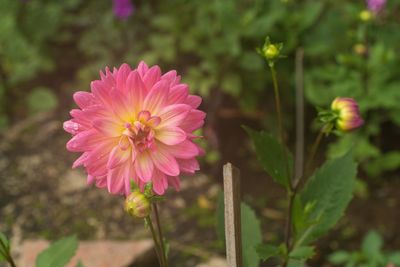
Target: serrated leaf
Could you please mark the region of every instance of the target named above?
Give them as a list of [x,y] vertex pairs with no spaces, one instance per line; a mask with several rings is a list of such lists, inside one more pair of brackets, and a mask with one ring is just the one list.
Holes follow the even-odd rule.
[[261,260],[265,261],[272,257],[274,257],[280,255],[280,251],[279,247],[273,245],[267,244],[262,244],[258,246],[256,250],[258,255]]
[[[293,158],[290,152],[285,148],[273,137],[269,134],[262,131],[258,132],[244,126],[244,128],[252,140],[256,151],[257,156],[260,162],[267,173],[278,183],[286,187],[290,186],[289,185],[290,179],[292,171],[293,162]],[[286,163],[286,156],[288,157],[288,163]],[[285,156],[285,149],[287,151]],[[289,167],[289,173],[287,172]]]
[[314,247],[312,246],[302,246],[294,248],[290,253],[289,256],[291,259],[300,260],[306,260],[310,258],[315,254]]
[[306,204],[314,203],[307,219],[307,220],[316,222],[302,231],[299,235],[297,241],[302,245],[307,244],[324,234],[341,218],[352,197],[352,194],[355,187],[356,168],[357,166],[353,160],[352,155],[349,153],[341,157],[327,161],[308,181],[300,194],[301,202]]
[[[259,263],[259,258],[256,251],[256,247],[260,244],[262,240],[262,236],[260,223],[253,210],[249,206],[244,203],[241,203],[241,231],[243,259],[243,267],[257,267]],[[219,238],[225,242],[224,221],[224,201],[223,194],[218,195],[217,215],[216,213],[217,221],[217,233]]]
[[76,251],[78,246],[78,242],[76,236],[68,236],[70,237],[63,238],[51,244],[50,247],[40,253],[36,260],[36,267],[64,267],[71,259],[74,255]]

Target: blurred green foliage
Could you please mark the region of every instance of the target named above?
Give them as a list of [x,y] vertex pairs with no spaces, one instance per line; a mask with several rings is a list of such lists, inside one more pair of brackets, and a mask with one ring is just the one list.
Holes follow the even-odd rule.
[[377,232],[372,230],[366,234],[362,241],[360,250],[354,251],[348,251],[340,250],[336,251],[329,256],[329,262],[336,266],[355,267],[353,266],[364,267],[396,266],[400,265],[400,251],[383,251],[383,246],[384,242],[382,236]]
[[[160,64],[164,70],[170,68],[178,69],[193,91],[216,101],[218,92],[223,92],[237,99],[244,112],[265,107],[272,102],[271,82],[266,68],[266,64],[256,52],[256,48],[261,46],[267,34],[275,41],[284,43],[283,53],[288,58],[280,61],[277,68],[286,105],[292,105],[294,96],[294,55],[299,46],[305,49],[305,83],[306,97],[311,105],[326,106],[337,96],[354,97],[359,103],[367,125],[361,130],[340,139],[329,148],[329,156],[333,157],[343,153],[350,146],[354,146],[354,154],[362,163],[363,170],[370,176],[377,176],[386,171],[394,170],[400,166],[400,152],[388,140],[395,138],[392,132],[400,123],[400,89],[400,56],[397,48],[400,38],[398,13],[400,0],[389,1],[384,11],[366,22],[359,19],[359,13],[366,8],[364,1],[330,0],[240,0],[236,1],[224,0],[214,1],[188,0],[154,1],[132,0],[137,8],[128,20],[119,20],[112,14],[112,1],[54,0],[5,0],[0,3],[0,126],[7,124],[12,97],[24,95],[21,90],[33,90],[29,85],[43,72],[57,72],[60,65],[74,65],[81,90],[87,88],[88,81],[97,78],[99,69],[127,62],[133,65],[142,59],[151,64]],[[75,57],[68,57],[63,54],[72,48],[76,50]],[[51,93],[58,95],[59,88],[52,88]],[[43,101],[50,101],[50,107],[53,97],[47,97]]]

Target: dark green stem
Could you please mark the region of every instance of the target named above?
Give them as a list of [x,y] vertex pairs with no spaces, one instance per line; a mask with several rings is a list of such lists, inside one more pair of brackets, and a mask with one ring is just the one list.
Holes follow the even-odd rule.
[[[286,169],[288,182],[288,188],[287,186],[288,193],[288,197],[289,205],[287,211],[285,227],[285,244],[288,254],[291,248],[291,243],[292,221],[291,223],[292,217],[292,209],[294,201],[295,195],[294,187],[292,181],[289,164],[287,151],[286,150],[282,120],[281,105],[277,75],[273,63],[269,65],[273,82],[275,100],[276,112],[277,116],[278,128],[280,139],[283,151],[282,152],[284,156],[284,160],[286,165]],[[283,267],[287,267],[288,261],[288,256],[286,255],[284,259]]]
[[166,267],[169,267],[168,262],[166,254],[166,250],[165,247],[163,234],[159,217],[158,208],[156,203],[153,203],[153,208],[156,220],[156,223],[158,231],[160,242],[161,243],[162,257]]
[[291,192],[293,188],[291,179],[290,175],[290,171],[287,152],[286,149],[285,142],[282,119],[281,106],[280,96],[279,92],[279,88],[277,79],[277,75],[275,69],[274,64],[269,64],[271,75],[273,82],[274,93],[276,110],[278,126],[278,129],[281,143],[283,151],[284,158],[286,166],[287,176],[286,176],[288,180],[289,189]]
[[161,267],[165,267],[161,254],[160,248],[161,248],[159,244],[155,230],[151,219],[150,216],[147,216],[145,219],[147,224],[149,227],[151,232],[155,247],[156,254],[160,265]]
[[9,262],[12,267],[16,267],[16,265],[10,253],[9,254],[9,250],[6,247],[6,246],[0,238],[0,244],[3,249],[5,254],[4,255],[4,256],[8,262]]

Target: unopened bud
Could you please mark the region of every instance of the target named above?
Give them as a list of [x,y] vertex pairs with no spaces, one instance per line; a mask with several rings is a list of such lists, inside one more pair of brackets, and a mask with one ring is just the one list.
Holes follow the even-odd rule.
[[362,126],[364,122],[360,114],[358,105],[355,100],[351,98],[346,98],[338,97],[332,102],[331,107],[332,111],[336,114],[336,120],[335,124],[337,129],[343,132],[347,132],[358,128]]
[[283,46],[281,43],[274,44],[276,43],[271,43],[269,37],[266,37],[265,43],[264,44],[261,48],[257,50],[259,54],[261,54],[268,62],[270,66],[273,66],[274,62],[280,58],[284,56],[281,55],[281,51]]
[[263,53],[266,59],[270,60],[272,59],[276,59],[279,55],[279,50],[276,45],[272,44],[270,44],[263,47]]
[[147,217],[150,213],[151,209],[150,205],[150,201],[147,199],[145,195],[138,190],[134,190],[129,196],[128,195],[125,201],[125,211],[130,215],[134,217],[143,218]]
[[371,11],[367,10],[364,10],[360,12],[359,15],[359,19],[362,21],[366,22],[370,21],[373,17],[373,15]]

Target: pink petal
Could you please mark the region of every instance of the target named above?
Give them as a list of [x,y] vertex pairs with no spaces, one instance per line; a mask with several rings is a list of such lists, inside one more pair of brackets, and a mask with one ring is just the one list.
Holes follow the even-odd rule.
[[95,182],[97,187],[99,188],[103,188],[107,187],[107,176],[103,176],[101,177],[96,177],[96,181]]
[[92,93],[82,91],[78,91],[73,94],[73,98],[74,100],[81,109],[83,109],[89,106],[96,104],[96,102],[95,98]]
[[80,127],[80,125],[78,123],[71,120],[67,121],[66,120],[63,124],[63,128],[65,131],[74,135],[77,134],[82,127]]
[[179,84],[170,88],[170,92],[168,96],[168,104],[175,104],[182,103],[185,101],[189,94],[188,85],[186,84]]
[[106,107],[111,107],[112,103],[111,99],[110,98],[109,92],[111,88],[110,87],[106,87],[104,83],[101,81],[95,81],[91,82],[91,90],[96,99],[103,103]]
[[86,160],[88,156],[88,152],[84,152],[79,158],[75,160],[72,166],[72,168],[76,168],[82,165],[83,165]]
[[195,109],[199,107],[202,101],[202,98],[200,96],[194,95],[189,95],[186,100],[185,103],[191,106]]
[[155,136],[156,139],[167,145],[175,145],[183,142],[186,138],[186,134],[183,130],[178,127],[165,127],[157,129]]
[[122,164],[126,163],[131,156],[131,151],[129,150],[121,150],[119,146],[115,146],[111,151],[111,152],[108,159],[107,165],[107,169],[113,169],[116,167],[121,165]]
[[153,161],[155,166],[161,171],[166,174],[170,176],[178,176],[180,172],[179,170],[179,166],[175,158],[165,149],[164,150],[162,146],[158,145],[157,144],[157,149],[155,152],[151,152],[150,154],[151,158]]
[[139,64],[137,69],[139,74],[141,75],[142,78],[148,70],[149,69],[147,65],[144,61],[141,61]]
[[150,119],[151,115],[149,111],[145,110],[146,111],[140,111],[137,117],[138,120],[141,121],[146,122]]
[[172,177],[173,176],[168,176],[168,183],[173,186],[176,191],[180,191],[180,180],[178,176]]
[[177,72],[174,70],[172,70],[168,72],[161,76],[161,79],[168,81],[170,86],[175,82],[177,76]]
[[198,146],[189,140],[186,140],[181,143],[173,146],[169,146],[164,149],[166,149],[175,157],[181,159],[190,159],[195,157],[199,155],[199,150]]
[[167,179],[166,175],[163,173],[155,169],[152,181],[153,183],[153,190],[156,194],[161,195],[163,195],[168,186]]
[[145,85],[148,91],[152,89],[152,88],[156,83],[156,82],[160,80],[161,75],[161,71],[159,67],[157,65],[152,67],[145,73],[145,74],[143,77],[143,82]]
[[105,138],[104,136],[98,133],[95,129],[91,129],[91,130],[81,132],[76,135],[68,142],[66,146],[69,151],[74,152],[84,152],[90,150],[100,142],[101,142],[106,139]]
[[142,108],[144,100],[147,94],[147,90],[138,72],[134,71],[129,74],[129,75],[127,79],[127,83],[126,85],[128,93],[128,101],[133,108],[135,109],[135,113],[139,112]]
[[133,107],[130,107],[126,97],[121,91],[117,90],[113,90],[112,92],[111,90],[110,96],[112,100],[112,104],[113,110],[118,117],[124,121],[128,121],[133,117],[134,111]]
[[124,166],[121,166],[121,167],[113,169],[108,171],[107,180],[107,187],[109,192],[113,194],[120,194],[124,192],[125,176],[126,175]]
[[87,177],[87,184],[90,185],[94,183],[95,181],[95,176],[89,175]]
[[157,82],[151,90],[146,97],[144,102],[143,109],[146,110],[150,111],[152,115],[154,115],[165,106],[168,98],[168,95],[169,89],[167,85],[167,81],[162,80],[158,82]]
[[148,152],[144,152],[139,154],[138,154],[135,161],[135,170],[140,179],[144,182],[149,182],[151,179],[153,174],[154,166],[150,156],[149,156]]
[[105,119],[97,119],[93,121],[93,127],[103,134],[110,137],[119,137],[123,131],[124,130],[123,126],[118,124],[113,121]]
[[199,164],[197,160],[193,158],[194,159],[179,159],[177,160],[181,171],[188,174],[193,174],[200,169]]
[[122,92],[124,92],[127,79],[128,76],[131,70],[131,69],[128,64],[124,63],[125,64],[122,64],[118,71],[116,78],[116,88]]
[[207,114],[202,111],[198,110],[191,110],[184,121],[180,124],[180,127],[187,132],[191,132],[198,129],[203,126],[204,122],[204,119],[206,115]]
[[178,126],[185,120],[188,115],[191,108],[189,105],[183,104],[173,104],[175,105],[170,105],[163,109],[160,113],[161,123],[157,126],[160,128],[164,126]]
[[147,122],[148,125],[153,128],[157,127],[160,123],[161,122],[161,118],[157,116],[152,116]]

